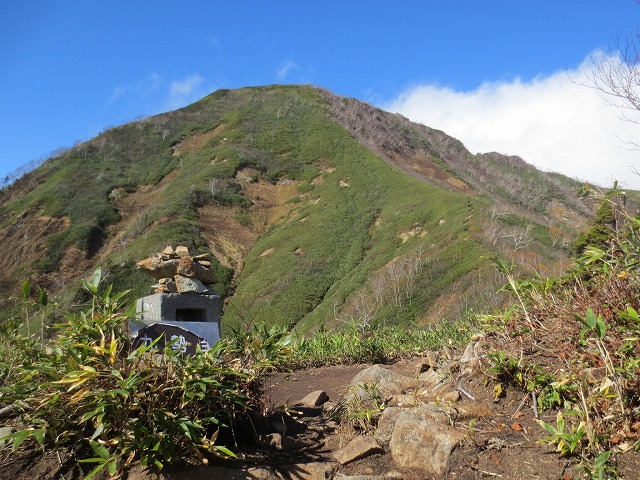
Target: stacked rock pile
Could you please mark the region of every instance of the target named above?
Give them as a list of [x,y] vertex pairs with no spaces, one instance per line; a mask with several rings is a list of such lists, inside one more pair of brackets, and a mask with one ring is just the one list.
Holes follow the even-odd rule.
[[151,293],[191,293],[208,295],[216,293],[210,286],[218,281],[214,273],[211,269],[211,255],[204,254],[191,257],[187,247],[181,246],[174,248],[168,246],[163,251],[137,263],[137,267],[157,280],[156,284],[151,286]]

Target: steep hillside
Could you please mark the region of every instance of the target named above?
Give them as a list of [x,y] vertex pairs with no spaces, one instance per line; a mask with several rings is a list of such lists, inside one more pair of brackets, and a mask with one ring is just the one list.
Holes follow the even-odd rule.
[[592,210],[574,195],[575,183],[564,177],[540,172],[518,158],[495,154],[471,155],[460,142],[442,133],[352,99],[341,98],[321,89],[302,86],[275,86],[218,91],[183,109],[113,128],[49,161],[0,192],[0,240],[6,253],[0,260],[1,307],[5,318],[16,312],[11,295],[20,279],[30,274],[35,282],[60,295],[59,302],[74,302],[74,281],[101,264],[116,288],[132,288],[134,297],[148,294],[149,280],[135,270],[134,262],[170,244],[185,244],[195,253],[213,252],[220,293],[226,298],[224,322],[228,327],[253,320],[296,326],[303,331],[354,322],[364,326],[386,323],[425,324],[444,317],[453,318],[470,309],[494,305],[496,285],[501,281],[493,272],[487,257],[497,255],[529,269],[551,272],[561,267],[572,241]]

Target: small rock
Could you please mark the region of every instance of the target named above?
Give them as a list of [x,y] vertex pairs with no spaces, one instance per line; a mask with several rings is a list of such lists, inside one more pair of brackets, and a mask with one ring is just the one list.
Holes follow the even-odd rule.
[[179,246],[175,248],[175,253],[178,257],[182,258],[183,257],[187,257],[189,256],[189,252],[187,247],[183,246]]
[[12,433],[12,427],[8,426],[3,426],[5,427],[0,427],[0,447],[4,446],[7,440],[3,439]]
[[356,374],[352,380],[350,385],[375,384],[384,395],[391,395],[404,393],[408,388],[417,388],[421,386],[421,382],[416,379],[402,375],[380,365],[374,365]]
[[437,369],[438,367],[438,356],[435,352],[428,351],[427,354],[427,361],[431,369]]
[[490,405],[485,403],[475,401],[470,401],[468,402],[464,402],[453,407],[442,406],[442,409],[448,413],[454,420],[465,420],[473,418],[490,417],[494,417],[496,413]]
[[163,261],[158,257],[151,257],[138,262],[136,263],[137,267],[154,278],[160,280],[158,279],[169,277],[174,277],[177,272],[178,259]]
[[323,408],[324,412],[330,412],[336,407],[336,403],[335,403],[331,401],[328,401],[323,404]]
[[163,254],[167,256],[171,256],[175,254],[173,247],[169,246],[167,246],[162,252]]
[[416,395],[410,394],[399,394],[393,396],[389,402],[390,405],[395,405],[405,407],[411,406],[415,406],[419,405],[423,403],[423,401],[419,399]]
[[593,385],[599,383],[606,374],[604,367],[592,367],[590,368],[586,368],[582,369],[579,373],[579,377],[583,379],[588,383]]
[[212,289],[203,284],[200,280],[194,278],[190,278],[179,275],[175,275],[175,280],[176,288],[178,293],[187,293],[208,294],[212,292]]
[[459,401],[461,397],[459,392],[457,390],[453,391],[447,392],[440,398],[445,402],[454,403]]
[[444,374],[432,369],[430,369],[420,375],[418,378],[421,384],[420,395],[425,397],[432,396],[449,381],[448,377]]
[[424,372],[430,369],[431,367],[427,360],[426,359],[422,359],[418,365],[416,367],[415,372],[415,376],[417,377]]
[[287,434],[291,435],[300,433],[306,430],[306,426],[284,411],[276,411],[267,416],[266,420],[273,431],[282,434]]
[[179,260],[176,273],[183,276],[190,277],[195,277],[196,272],[195,267],[196,263],[191,257],[187,256],[181,256]]
[[329,397],[325,391],[321,390],[317,390],[307,395],[301,400],[293,405],[297,406],[312,407],[317,407],[322,405],[329,400]]
[[472,363],[476,363],[480,361],[485,355],[482,351],[477,341],[471,341],[464,350],[463,354],[457,362],[461,364]]
[[167,283],[166,281],[165,286],[166,288],[168,293],[177,293],[177,287],[175,281],[172,279],[167,279]]
[[287,436],[284,436],[279,433],[272,433],[259,438],[259,443],[266,447],[272,448],[278,451],[282,451],[297,450],[305,447],[307,444],[301,441],[292,438]]
[[180,258],[176,270],[176,274],[197,279],[206,284],[216,283],[218,281],[213,271],[210,269],[194,261],[191,257],[186,256]]
[[373,437],[369,436],[358,436],[342,448],[334,452],[333,453],[334,458],[341,464],[343,465],[368,456],[378,453],[383,453],[384,451]]
[[336,463],[332,462],[311,462],[307,463],[304,463],[285,465],[281,467],[287,478],[299,480],[323,480],[333,478],[334,474],[338,467]]
[[161,284],[155,284],[150,287],[150,288],[153,293],[168,293],[168,291],[165,285]]

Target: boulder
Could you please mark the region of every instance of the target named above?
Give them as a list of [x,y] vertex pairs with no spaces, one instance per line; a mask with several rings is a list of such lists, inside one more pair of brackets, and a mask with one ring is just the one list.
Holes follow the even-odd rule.
[[379,419],[377,429],[374,436],[379,442],[385,444],[390,442],[392,436],[398,419],[402,415],[414,418],[418,421],[427,421],[434,424],[447,425],[449,421],[448,416],[437,406],[433,404],[427,404],[409,408],[393,407],[386,408]]
[[351,381],[351,385],[360,385],[364,384],[371,385],[376,385],[381,392],[386,395],[392,395],[405,393],[409,389],[417,388],[421,386],[421,382],[416,379],[402,375],[380,365],[374,365],[358,373]]
[[397,417],[389,445],[390,452],[398,468],[402,470],[406,469],[421,473],[425,475],[441,477],[446,472],[449,459],[453,450],[457,447],[464,437],[462,433],[455,430],[445,424],[407,412],[403,412]]

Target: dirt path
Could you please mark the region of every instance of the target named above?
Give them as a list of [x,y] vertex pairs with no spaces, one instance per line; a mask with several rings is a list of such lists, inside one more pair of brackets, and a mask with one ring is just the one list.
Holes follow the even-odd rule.
[[[346,391],[351,381],[356,374],[369,366],[365,365],[340,365],[315,368],[289,373],[278,373],[272,376],[266,384],[265,399],[269,406],[278,406],[291,405],[313,391],[322,390],[326,392],[330,401],[334,401]],[[392,365],[394,371],[410,376],[414,374],[417,360],[403,360]]]

